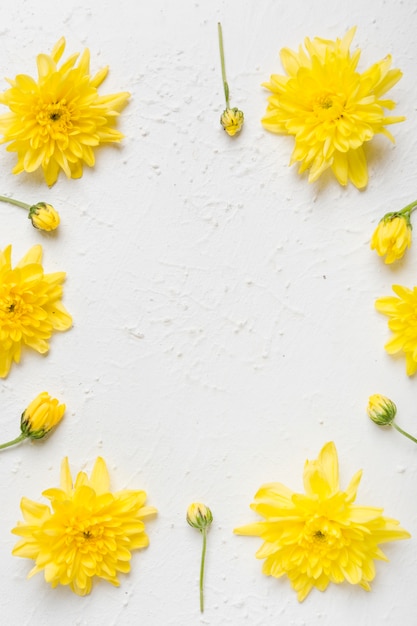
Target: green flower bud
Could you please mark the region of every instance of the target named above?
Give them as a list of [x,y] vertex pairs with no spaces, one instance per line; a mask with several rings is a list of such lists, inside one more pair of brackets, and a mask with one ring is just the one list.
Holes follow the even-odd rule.
[[233,108],[226,108],[223,112],[220,119],[221,124],[226,132],[229,136],[233,136],[239,132],[240,132],[244,122],[244,115],[242,111],[235,107]]
[[210,526],[213,520],[213,516],[211,511],[206,505],[199,503],[193,503],[188,507],[186,519],[189,525],[202,531]]
[[367,410],[368,415],[372,421],[378,425],[384,426],[385,425],[391,425],[397,413],[397,408],[394,402],[385,396],[378,394],[374,394],[369,399]]

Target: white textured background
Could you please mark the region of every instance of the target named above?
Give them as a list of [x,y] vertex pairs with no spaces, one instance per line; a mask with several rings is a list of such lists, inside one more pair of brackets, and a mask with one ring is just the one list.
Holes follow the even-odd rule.
[[[44,388],[68,404],[66,418],[46,444],[25,444],[0,453],[0,575],[1,623],[9,625],[184,626],[202,624],[239,626],[365,624],[415,626],[417,560],[415,539],[385,545],[391,563],[379,562],[371,594],[347,584],[313,592],[301,606],[287,581],[262,576],[262,563],[254,558],[260,539],[233,536],[233,528],[257,518],[248,507],[261,483],[277,480],[301,491],[304,460],[315,458],[325,441],[334,440],[339,451],[342,488],[360,467],[364,472],[357,503],[381,507],[417,537],[417,447],[397,433],[378,429],[364,415],[369,394],[377,392],[390,396],[399,406],[398,424],[417,434],[416,380],[406,378],[404,358],[392,359],[382,349],[389,336],[386,318],[374,311],[374,298],[391,294],[391,284],[416,285],[417,242],[399,266],[388,267],[368,248],[372,231],[385,211],[399,209],[416,198],[417,11],[414,0],[375,1],[171,0],[146,2],[3,0],[0,5],[0,77],[36,73],[35,55],[49,51],[62,34],[67,38],[66,55],[90,47],[92,73],[109,64],[111,72],[99,92],[131,91],[132,97],[118,124],[126,137],[121,145],[96,151],[97,164],[78,181],[61,178],[50,191],[37,175],[11,175],[15,157],[0,148],[1,193],[32,203],[45,199],[61,211],[62,224],[55,237],[34,231],[22,210],[1,204],[0,247],[12,243],[15,264],[34,243],[43,243],[45,271],[67,271],[64,302],[74,319],[73,330],[53,336],[47,358],[28,351],[0,387],[2,441],[18,435],[20,411]],[[366,191],[342,187],[329,177],[312,186],[288,165],[293,139],[268,134],[260,125],[268,96],[261,83],[282,70],[278,54],[281,47],[297,48],[306,36],[336,38],[357,24],[353,48],[362,48],[361,71],[390,53],[405,75],[390,93],[407,121],[392,127],[397,144],[377,137],[368,148],[370,182]],[[22,496],[41,501],[41,491],[58,484],[60,462],[68,454],[73,472],[91,469],[97,454],[108,462],[114,489],[143,488],[160,515],[147,524],[151,547],[133,554],[131,575],[122,576],[120,589],[100,581],[87,598],[79,598],[63,587],[52,591],[40,575],[26,581],[32,562],[10,556],[16,538],[9,533],[20,516],[19,503]],[[216,519],[210,532],[206,573],[206,612],[201,617],[198,608],[198,577],[201,537],[184,523],[186,507],[195,499],[210,505]],[[223,24],[231,104],[245,110],[246,123],[241,135],[231,140],[217,122],[224,107],[217,38],[217,20]]]

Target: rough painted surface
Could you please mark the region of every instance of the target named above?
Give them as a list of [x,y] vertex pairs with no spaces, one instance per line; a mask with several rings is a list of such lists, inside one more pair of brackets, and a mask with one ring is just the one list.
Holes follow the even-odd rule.
[[[277,480],[299,491],[304,460],[315,457],[325,441],[334,440],[339,452],[343,487],[358,468],[365,470],[357,503],[382,507],[414,535],[417,531],[416,505],[417,449],[397,433],[378,429],[364,416],[368,395],[379,391],[397,401],[401,426],[417,433],[416,380],[406,378],[404,360],[391,358],[382,350],[388,336],[387,319],[373,311],[374,298],[390,294],[393,282],[411,287],[416,283],[417,243],[399,267],[386,267],[369,249],[370,235],[383,212],[399,208],[416,198],[416,52],[417,10],[412,0],[330,2],[225,1],[199,2],[163,0],[113,3],[106,0],[53,3],[44,1],[4,0],[0,5],[0,75],[35,74],[35,54],[48,51],[61,35],[66,36],[68,53],[90,47],[92,72],[107,64],[111,71],[100,92],[131,91],[132,99],[119,121],[126,138],[121,146],[99,150],[95,168],[78,181],[61,179],[50,191],[37,176],[11,174],[14,156],[0,149],[1,192],[29,202],[48,201],[61,211],[62,225],[57,236],[43,236],[31,228],[21,210],[1,204],[0,246],[12,243],[16,262],[33,243],[43,243],[45,269],[67,271],[64,303],[75,319],[72,331],[53,337],[47,358],[29,352],[0,387],[2,440],[17,434],[20,411],[43,388],[67,403],[66,419],[46,444],[15,447],[1,454],[0,585],[2,623],[14,625],[109,626],[267,625],[316,626],[339,624],[412,626],[415,622],[417,562],[414,539],[385,547],[391,563],[379,562],[371,594],[347,584],[314,593],[300,606],[287,581],[265,578],[254,555],[261,541],[232,535],[232,528],[255,519],[248,506],[261,483]],[[366,192],[341,188],[330,177],[313,186],[288,165],[293,140],[264,132],[259,121],[266,107],[266,93],[260,85],[273,73],[282,73],[278,53],[284,45],[295,49],[306,36],[336,38],[357,23],[354,45],[362,48],[361,70],[390,53],[405,75],[390,93],[407,121],[394,127],[395,147],[382,136],[369,145],[370,183]],[[10,556],[15,539],[9,532],[20,517],[19,502],[23,495],[39,501],[43,490],[58,483],[61,458],[68,454],[73,471],[90,468],[99,453],[108,461],[114,488],[144,488],[160,516],[147,524],[151,547],[133,555],[131,574],[122,577],[119,590],[100,582],[88,598],[77,598],[65,588],[51,590],[40,575],[26,581],[31,562]],[[192,500],[204,500],[216,517],[210,533],[206,575],[206,613],[198,614],[199,535],[185,524],[185,510]],[[241,136],[228,138],[217,123],[223,106],[216,24],[223,24],[232,105],[243,109],[247,120]]]

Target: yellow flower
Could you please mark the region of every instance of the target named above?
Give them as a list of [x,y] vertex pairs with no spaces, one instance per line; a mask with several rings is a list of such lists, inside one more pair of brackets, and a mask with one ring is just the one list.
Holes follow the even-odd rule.
[[52,398],[47,392],[42,392],[30,403],[21,416],[21,432],[28,437],[34,439],[41,439],[51,431],[61,420],[64,414],[66,408],[65,404],[60,404],[56,398]]
[[225,60],[222,27],[220,21],[218,24],[218,34],[221,65],[222,76],[226,107],[220,118],[220,122],[223,128],[230,137],[240,132],[244,122],[244,113],[236,107],[232,108],[230,106],[230,91],[226,76]]
[[298,52],[287,49],[281,50],[281,62],[288,75],[272,75],[269,83],[264,85],[272,92],[266,114],[262,121],[265,128],[271,132],[293,135],[295,139],[295,146],[290,163],[300,162],[300,173],[309,170],[309,182],[315,182],[324,171],[330,168],[341,185],[346,185],[350,181],[358,188],[364,188],[368,181],[367,167],[363,144],[371,140],[375,134],[382,133],[394,142],[392,135],[386,130],[385,125],[403,121],[404,117],[386,117],[384,109],[394,109],[394,101],[380,98],[403,76],[399,70],[390,70],[391,56],[386,57],[361,74],[356,69],[360,55],[360,49],[351,54],[349,48],[355,32],[352,27],[343,38],[332,41],[319,38],[305,39],[305,52],[300,45]]
[[389,328],[393,333],[393,337],[385,346],[385,350],[390,354],[396,354],[402,351],[405,353],[406,361],[406,373],[410,376],[414,374],[417,370],[417,287],[411,289],[398,285],[393,285],[392,288],[398,297],[390,296],[377,299],[375,305],[377,310],[390,318],[388,324]]
[[72,319],[61,302],[62,292],[62,284],[65,278],[65,272],[45,274],[41,263],[42,257],[42,247],[38,245],[33,246],[21,260],[15,268],[11,268],[11,246],[9,245],[4,251],[0,251],[0,378],[7,377],[13,362],[20,363],[22,347],[26,346],[32,348],[40,353],[46,353],[49,349],[48,341],[54,331],[65,331],[71,327]]
[[375,249],[379,256],[385,256],[385,263],[390,264],[397,260],[401,259],[406,251],[411,245],[412,238],[411,229],[411,224],[404,215],[399,215],[388,219],[383,218],[379,223],[371,239],[371,249]]
[[53,206],[44,202],[40,202],[30,207],[28,216],[31,221],[33,226],[38,229],[49,232],[55,230],[59,226],[60,218],[58,213]]
[[26,209],[28,212],[28,217],[31,221],[33,226],[38,229],[46,231],[53,231],[59,226],[60,220],[59,214],[51,205],[44,202],[39,202],[32,206],[26,203],[6,196],[0,195],[0,201],[4,202]]
[[187,514],[186,518],[189,525],[200,530],[200,531],[206,528],[212,524],[213,518],[211,510],[205,505],[201,503],[192,503],[187,510]]
[[371,249],[375,249],[379,256],[386,256],[385,263],[389,264],[402,258],[406,251],[411,246],[412,238],[412,233],[411,214],[417,209],[417,202],[413,201],[405,207],[399,211],[386,213],[379,223],[371,239]]
[[240,131],[243,125],[244,121],[244,115],[242,111],[235,107],[236,108],[226,108],[223,112],[220,119],[221,124],[226,132],[229,136],[233,136]]
[[417,443],[417,438],[416,438],[396,424],[395,419],[397,411],[397,408],[394,402],[385,396],[378,394],[374,394],[369,399],[367,410],[368,415],[374,423],[380,426],[391,426],[406,437],[415,443]]
[[63,461],[61,471],[61,487],[44,490],[43,495],[51,502],[49,506],[23,498],[20,505],[25,522],[19,522],[12,532],[21,537],[13,550],[13,555],[32,559],[36,562],[28,577],[43,570],[45,579],[54,589],[58,584],[67,585],[77,594],[83,596],[91,592],[93,577],[98,576],[119,587],[118,573],[130,572],[131,551],[146,547],[149,543],[143,519],[155,513],[156,508],[144,506],[147,494],[143,491],[124,490],[114,493],[110,492],[109,474],[104,460],[100,457],[96,460],[90,479],[81,471],[73,484],[67,457]]
[[199,585],[200,591],[200,609],[201,613],[204,612],[204,581],[205,559],[207,543],[207,532],[213,521],[213,516],[211,510],[206,505],[196,502],[198,503],[192,503],[188,508],[186,518],[189,525],[197,529],[202,533],[203,540],[200,569],[200,581]]
[[317,460],[306,462],[304,470],[304,484],[306,495],[295,493],[280,483],[271,483],[262,486],[255,497],[256,502],[250,507],[266,520],[250,524],[234,530],[236,534],[260,536],[264,542],[256,556],[265,560],[263,572],[276,578],[287,575],[301,603],[314,587],[324,592],[330,582],[338,584],[346,580],[352,584],[358,584],[366,590],[370,590],[369,582],[375,577],[374,559],[388,560],[377,544],[390,541],[409,538],[409,533],[400,527],[396,520],[384,517],[380,508],[353,505],[361,476],[361,471],[356,473],[345,492],[339,490],[338,461],[335,445],[331,441],[323,447]]
[[367,410],[368,415],[372,421],[378,425],[390,425],[393,421],[397,412],[397,408],[394,402],[385,396],[378,394],[373,394],[369,399]]
[[8,79],[11,88],[0,94],[0,102],[9,108],[11,112],[0,115],[0,132],[3,136],[3,143],[9,143],[7,150],[17,153],[18,161],[12,173],[32,172],[41,167],[48,186],[54,185],[62,168],[68,178],[81,178],[83,171],[83,164],[92,167],[95,162],[93,149],[103,143],[119,142],[124,136],[114,128],[116,118],[130,96],[127,92],[99,96],[97,89],[107,76],[108,67],[101,70],[91,78],[89,66],[90,56],[88,48],[84,50],[77,65],[78,54],[73,55],[58,68],[58,64],[65,49],[65,39],[61,38],[53,48],[51,55],[41,54],[37,56],[38,81],[21,73],[13,80]]

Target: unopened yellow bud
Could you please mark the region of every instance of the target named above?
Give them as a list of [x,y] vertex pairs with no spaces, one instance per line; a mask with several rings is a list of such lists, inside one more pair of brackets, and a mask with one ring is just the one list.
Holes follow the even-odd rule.
[[368,415],[372,421],[378,425],[384,426],[385,425],[391,425],[397,413],[397,408],[394,402],[385,396],[378,394],[374,394],[369,399],[367,410]]
[[244,121],[244,115],[242,111],[235,107],[236,108],[226,108],[223,112],[220,119],[221,124],[229,136],[233,136],[240,131],[243,125]]
[[412,238],[411,225],[408,215],[400,214],[387,214],[379,223],[373,234],[370,245],[371,249],[375,249],[379,256],[385,256],[384,260],[386,264],[390,264],[402,258],[406,251],[411,245]]
[[66,408],[65,404],[59,404],[58,400],[52,397],[46,392],[42,392],[30,403],[21,416],[21,430],[23,435],[32,439],[41,439],[55,427],[61,420]]
[[186,518],[189,525],[200,530],[201,531],[209,527],[213,520],[212,512],[207,506],[201,503],[192,503],[188,508]]
[[60,220],[59,214],[53,207],[53,206],[44,202],[40,202],[30,207],[28,216],[31,221],[33,226],[38,229],[49,232],[55,230],[59,226]]

